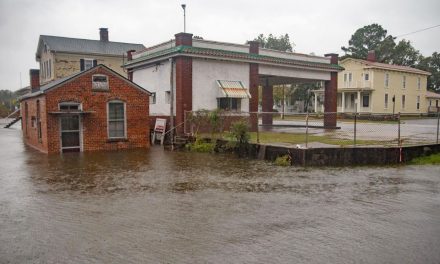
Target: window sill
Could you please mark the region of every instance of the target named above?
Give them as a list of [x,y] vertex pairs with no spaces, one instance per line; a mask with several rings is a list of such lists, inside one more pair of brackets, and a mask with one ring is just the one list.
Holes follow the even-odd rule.
[[106,142],[108,143],[121,142],[128,142],[128,139],[126,138],[108,138]]
[[109,88],[92,88],[92,92],[110,92]]

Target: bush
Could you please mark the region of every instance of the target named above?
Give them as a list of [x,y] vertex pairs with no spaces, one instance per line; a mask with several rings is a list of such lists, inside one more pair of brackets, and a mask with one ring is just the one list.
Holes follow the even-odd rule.
[[236,140],[240,145],[244,144],[248,144],[250,139],[249,128],[248,123],[244,121],[239,121],[232,123],[230,130],[230,136]]
[[201,140],[197,139],[194,143],[190,143],[186,145],[186,148],[190,151],[195,152],[206,153],[210,153],[214,152],[215,144],[213,143],[208,142],[204,142]]
[[274,160],[275,165],[280,166],[290,166],[291,164],[291,157],[290,159],[289,155],[285,155],[277,157],[275,161]]

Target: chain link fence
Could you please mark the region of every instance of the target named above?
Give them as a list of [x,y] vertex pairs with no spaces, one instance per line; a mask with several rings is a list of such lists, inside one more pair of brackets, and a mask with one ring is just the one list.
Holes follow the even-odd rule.
[[185,112],[185,121],[184,132],[188,135],[208,137],[225,137],[233,122],[246,122],[249,128],[252,142],[267,144],[292,145],[302,148],[326,147],[389,146],[403,146],[433,144],[439,143],[439,134],[440,112],[433,117],[423,117],[418,114],[374,114],[352,113],[289,113],[267,112],[230,112],[218,110],[213,111],[201,110],[199,111]]

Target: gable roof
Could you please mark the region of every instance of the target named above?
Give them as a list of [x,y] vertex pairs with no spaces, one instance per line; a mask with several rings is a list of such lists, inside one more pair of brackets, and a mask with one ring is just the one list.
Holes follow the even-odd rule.
[[150,95],[152,93],[142,87],[124,77],[123,76],[104,65],[100,64],[88,70],[75,73],[75,74],[70,75],[63,78],[57,79],[46,84],[41,86],[39,90],[34,92],[29,93],[19,97],[19,101],[45,94],[50,90],[55,89],[62,86],[63,85],[76,79],[76,78],[91,72],[98,68],[103,68],[110,72],[112,74],[127,82],[130,85]]
[[54,36],[40,35],[36,54],[37,60],[41,53],[45,43],[51,51],[58,52],[83,53],[105,55],[121,56],[129,50],[141,50],[146,48],[141,44],[127,43],[107,41],[73,38]]
[[349,60],[357,61],[365,65],[367,69],[368,68],[374,68],[387,70],[403,72],[418,74],[425,75],[431,75],[431,73],[429,72],[410,67],[406,66],[389,64],[386,63],[374,62],[369,61],[365,60],[351,58],[347,58],[343,60],[342,59],[341,64]]

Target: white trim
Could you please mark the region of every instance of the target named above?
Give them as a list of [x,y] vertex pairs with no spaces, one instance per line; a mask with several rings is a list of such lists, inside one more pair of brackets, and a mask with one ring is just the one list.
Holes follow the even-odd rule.
[[[107,138],[110,139],[127,139],[127,119],[126,106],[126,102],[125,102],[121,100],[112,100],[108,101],[106,105],[107,105]],[[110,137],[109,130],[109,121],[110,123],[109,116],[109,104],[111,104],[112,103],[122,103],[124,107],[124,136],[122,137]]]

